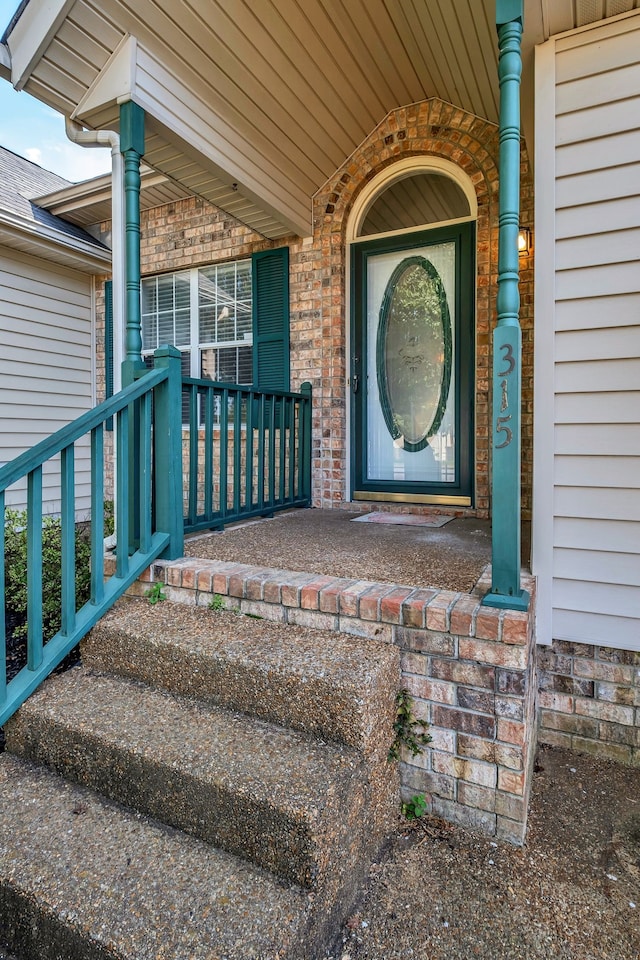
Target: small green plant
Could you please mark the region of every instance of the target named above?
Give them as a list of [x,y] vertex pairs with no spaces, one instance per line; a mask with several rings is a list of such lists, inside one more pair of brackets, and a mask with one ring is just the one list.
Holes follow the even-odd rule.
[[224,604],[223,597],[219,594],[215,593],[212,598],[208,605],[208,608],[213,611],[218,612],[224,609]]
[[424,794],[417,794],[407,801],[402,803],[401,808],[402,815],[408,820],[415,820],[419,819],[426,814],[428,810],[428,806],[426,798]]
[[428,725],[425,721],[415,718],[413,714],[413,700],[407,689],[403,687],[396,696],[396,716],[393,726],[395,738],[388,752],[388,761],[392,762],[400,759],[402,747],[405,747],[414,757],[420,754],[424,748],[432,739],[427,730]]
[[115,529],[115,518],[114,501],[104,501],[104,533],[105,537],[112,535]]
[[159,582],[155,582],[147,591],[145,594],[146,598],[151,605],[154,605],[167,599],[163,584]]

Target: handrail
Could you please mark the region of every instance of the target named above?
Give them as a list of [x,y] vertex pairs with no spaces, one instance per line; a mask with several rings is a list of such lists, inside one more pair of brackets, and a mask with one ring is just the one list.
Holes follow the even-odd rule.
[[[130,385],[0,469],[0,703],[0,726],[4,723],[138,577],[160,555],[172,560],[183,553],[181,474],[180,354],[174,347],[163,347],[155,353],[153,370],[143,373]],[[5,505],[7,488],[26,477],[27,483],[26,537],[27,625],[26,664],[9,680],[7,672],[5,606]],[[60,454],[60,541],[60,602],[57,632],[45,637],[43,586],[43,465]],[[90,597],[84,602],[76,595],[76,508],[75,443],[89,434],[91,443]],[[115,466],[118,497],[116,571],[105,583],[103,572],[104,511],[104,438],[106,423],[113,418],[115,422]]]
[[5,489],[20,479],[30,471],[58,454],[68,445],[75,442],[100,423],[109,419],[167,378],[167,370],[151,369],[135,382],[110,398],[102,402],[50,436],[44,439],[0,468],[0,490]]
[[[237,519],[270,514],[289,507],[309,505],[311,497],[311,384],[303,384],[300,391],[263,391],[247,386],[181,377],[179,350],[164,346],[155,352],[153,370],[141,370],[129,386],[0,468],[0,722],[1,726],[155,559],[182,557],[184,531],[218,527]],[[8,678],[6,650],[5,541],[6,489],[25,478],[27,482],[26,537],[26,662],[14,677]],[[43,594],[45,521],[43,505],[43,466],[59,456],[60,494],[60,567],[59,629],[47,627]],[[76,485],[75,444],[88,435],[91,444],[90,597],[85,601],[76,594]],[[105,429],[112,420],[115,426],[116,544],[115,572],[105,583],[103,567],[105,466]],[[187,399],[189,411],[188,439],[183,436],[181,395]],[[183,453],[188,459],[188,486],[183,492]]]
[[262,390],[251,385],[238,384],[231,382],[215,381],[210,379],[202,378],[183,377],[182,380],[183,385],[190,386],[194,386],[211,389],[215,391],[230,390],[252,395],[256,397],[265,396],[274,397],[277,399],[284,398],[296,399],[294,400],[306,399],[307,395],[304,388],[311,385],[303,384],[300,392],[277,390]]

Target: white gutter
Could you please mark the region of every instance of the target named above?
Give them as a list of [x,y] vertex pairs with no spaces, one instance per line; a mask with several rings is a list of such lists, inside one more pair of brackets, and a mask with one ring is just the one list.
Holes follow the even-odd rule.
[[[125,231],[124,208],[124,165],[120,147],[120,139],[118,134],[110,130],[88,131],[75,121],[65,116],[65,128],[68,138],[74,143],[89,147],[111,147],[112,163],[112,274],[113,318],[113,390],[114,394],[121,390],[121,367],[124,356],[125,294]],[[112,536],[105,538],[105,547],[110,548],[115,546],[115,532]],[[114,486],[114,513],[117,518],[117,490]],[[114,449],[117,442],[114,422]]]
[[75,121],[65,117],[65,128],[68,138],[74,143],[89,147],[111,147],[112,163],[111,191],[112,195],[112,264],[113,296],[113,385],[114,393],[119,392],[121,388],[121,366],[124,356],[125,290],[124,181],[123,172],[123,159],[120,149],[120,139],[118,134],[110,130],[88,131]]

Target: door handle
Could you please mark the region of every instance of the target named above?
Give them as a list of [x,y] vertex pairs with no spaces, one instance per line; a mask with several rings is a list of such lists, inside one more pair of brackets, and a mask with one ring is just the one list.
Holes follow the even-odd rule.
[[352,386],[352,390],[354,394],[358,392],[359,386],[359,377],[357,374],[353,374],[351,382]]

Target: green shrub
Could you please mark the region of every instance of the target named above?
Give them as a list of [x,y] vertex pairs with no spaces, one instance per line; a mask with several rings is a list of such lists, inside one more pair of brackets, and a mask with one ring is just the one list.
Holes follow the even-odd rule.
[[[5,585],[7,610],[20,621],[14,632],[16,637],[24,637],[27,631],[27,513],[8,509],[5,514]],[[42,525],[42,555],[43,638],[45,642],[57,633],[61,625],[61,561],[62,527],[61,521],[58,517],[45,516]],[[77,524],[75,531],[75,567],[76,609],[80,608],[90,597],[90,531],[87,525]]]

